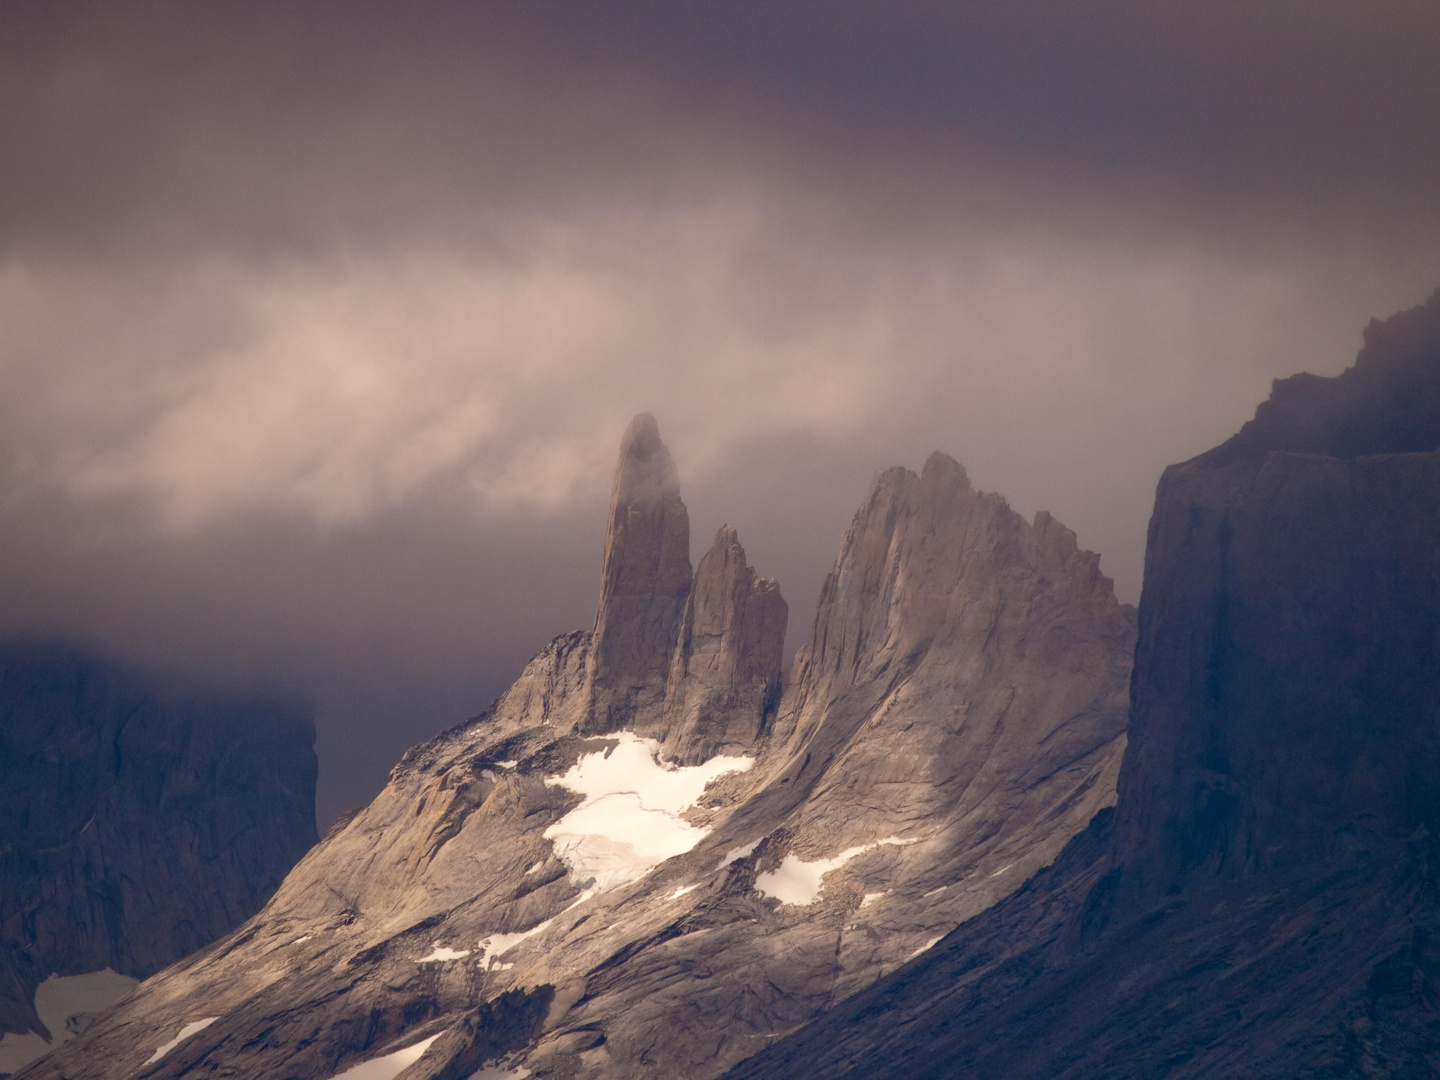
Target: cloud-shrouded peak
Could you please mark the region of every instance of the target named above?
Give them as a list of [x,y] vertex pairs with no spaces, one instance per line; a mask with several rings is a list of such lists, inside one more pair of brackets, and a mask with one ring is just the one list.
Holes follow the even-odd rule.
[[[1155,477],[1236,430],[1273,379],[1303,369],[1330,375],[1351,364],[1365,320],[1419,303],[1439,282],[1437,5],[1419,0],[1296,6],[1269,0],[1172,7],[1103,0],[1077,13],[1033,3],[705,5],[387,5],[255,4],[245,6],[80,3],[0,5],[0,506],[0,629],[78,637],[161,664],[301,682],[321,695],[322,788],[373,742],[366,781],[326,811],[362,801],[407,744],[484,705],[542,640],[590,622],[598,564],[617,603],[643,556],[678,583],[690,554],[676,483],[702,536],[731,521],[757,567],[806,612],[872,469],[943,447],[1018,508],[1053,510],[1135,598]],[[631,472],[665,494],[660,546],[626,545],[612,561],[598,544],[625,422],[642,409],[660,418],[676,467]]]

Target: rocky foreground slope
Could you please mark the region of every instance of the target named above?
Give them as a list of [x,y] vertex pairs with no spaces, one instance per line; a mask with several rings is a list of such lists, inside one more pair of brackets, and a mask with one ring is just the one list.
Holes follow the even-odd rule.
[[1332,380],[1305,375],[1277,382],[1270,402],[1228,443],[1164,473],[1149,534],[1127,751],[1115,810],[1104,811],[1055,864],[910,965],[733,1070],[731,1080],[807,1077],[925,1078],[1432,1077],[1440,1075],[1440,297],[1370,328],[1355,367]]
[[257,911],[316,838],[314,811],[316,772],[313,717],[308,707],[275,701],[165,691],[69,649],[12,643],[0,647],[0,1034],[0,1073],[8,1073],[72,1035],[137,981],[223,936]]
[[325,1079],[367,1062],[377,1075],[448,1080],[472,1076],[703,1078],[716,1075],[899,967],[1045,866],[1113,795],[1122,751],[1135,621],[1074,535],[1044,514],[1027,524],[997,496],[974,491],[958,463],[937,453],[919,475],[899,468],[880,474],[845,537],[806,645],[782,678],[786,606],[775,583],[754,574],[733,531],[723,528],[692,574],[688,520],[671,459],[650,417],[638,417],[625,437],[614,487],[596,627],[552,641],[488,713],[408,752],[375,802],[332,832],[290,875],[265,910],[232,936],[142,984],[121,1006],[25,1074],[27,1079],[201,1076]]

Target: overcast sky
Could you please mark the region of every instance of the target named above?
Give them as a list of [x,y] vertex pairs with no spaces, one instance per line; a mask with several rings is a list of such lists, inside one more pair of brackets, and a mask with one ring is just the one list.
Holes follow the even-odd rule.
[[720,523],[734,524],[757,570],[778,578],[792,610],[792,646],[807,634],[821,580],[875,469],[946,450],[1025,515],[1048,508],[1097,552],[1124,600],[1138,599],[1146,522],[1160,469],[1218,443],[1249,416],[1275,376],[1348,367],[1367,321],[1422,302],[1440,283],[1440,12],[1435,0],[855,2],[251,3],[22,3],[0,9],[0,631],[70,637],[140,664],[242,685],[277,681],[320,704],[321,822],[373,795],[403,748],[485,707],[548,638],[593,621],[608,487],[620,434],[635,411],[653,410],[680,466],[697,559]]

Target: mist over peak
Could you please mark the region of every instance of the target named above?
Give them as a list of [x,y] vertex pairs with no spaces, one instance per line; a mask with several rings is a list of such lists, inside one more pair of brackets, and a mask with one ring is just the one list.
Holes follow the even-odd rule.
[[242,681],[280,677],[319,697],[323,817],[370,795],[404,745],[484,706],[554,632],[586,625],[615,443],[636,411],[653,410],[676,454],[697,536],[734,524],[755,564],[804,606],[818,593],[833,544],[878,462],[917,462],[941,446],[1025,513],[1051,510],[1103,557],[1123,599],[1138,598],[1146,518],[1159,469],[1214,445],[1239,426],[1274,377],[1343,370],[1366,319],[1421,302],[1440,278],[1434,4],[1220,4],[1182,13],[1112,0],[1073,11],[1045,3],[798,5],[412,5],[256,4],[240,10],[164,3],[10,5],[0,16],[0,373],[1,631],[85,639],[134,660]]

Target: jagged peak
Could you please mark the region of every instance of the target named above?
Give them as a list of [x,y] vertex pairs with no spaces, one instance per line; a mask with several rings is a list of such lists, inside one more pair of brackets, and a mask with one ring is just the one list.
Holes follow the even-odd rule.
[[617,507],[649,505],[680,496],[678,471],[668,448],[661,438],[657,422],[650,412],[642,412],[633,418],[622,438],[612,493],[611,511],[612,519]]
[[1347,458],[1389,453],[1428,452],[1440,449],[1440,293],[1439,289],[1427,302],[1382,321],[1372,320],[1364,332],[1364,345],[1353,366],[1334,378],[1304,372],[1273,382],[1271,395],[1234,437],[1196,459],[1210,465],[1226,465],[1238,461],[1259,461],[1268,451],[1297,452]]
[[612,731],[631,724],[637,709],[663,700],[666,667],[678,639],[683,611],[692,586],[688,511],[680,496],[678,472],[651,413],[641,413],[632,420],[621,442],[607,524],[600,596],[590,657],[589,698],[582,726],[591,731]]
[[710,550],[714,550],[731,547],[743,549],[740,543],[737,530],[728,524],[722,524],[717,530]]
[[937,450],[932,452],[925,462],[920,475],[922,484],[928,482],[961,491],[969,491],[971,487],[968,475],[964,467],[957,460],[941,451]]
[[607,597],[618,595],[647,595],[654,588],[671,595],[688,590],[690,572],[688,512],[681,498],[678,471],[652,414],[640,413],[632,420],[622,439],[613,486],[606,532],[601,607],[602,621]]

